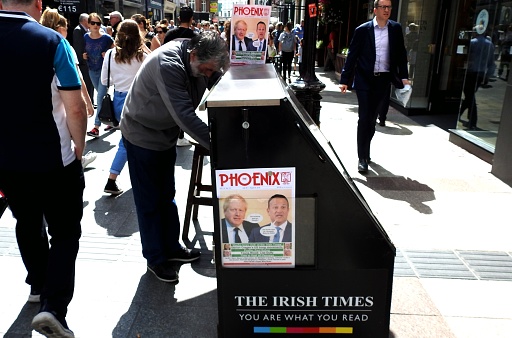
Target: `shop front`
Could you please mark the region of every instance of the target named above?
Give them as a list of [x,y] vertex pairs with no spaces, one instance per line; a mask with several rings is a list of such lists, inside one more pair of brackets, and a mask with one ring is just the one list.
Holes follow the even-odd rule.
[[[403,113],[409,115],[421,115],[431,116],[434,122],[441,114],[447,122],[451,141],[493,164],[493,173],[511,185],[512,160],[508,160],[512,145],[512,122],[508,122],[507,117],[512,114],[512,106],[506,103],[512,92],[509,77],[512,47],[512,0],[472,0],[468,1],[430,0],[403,0],[393,2],[392,19],[402,23],[408,60],[408,69],[413,88],[411,99],[404,108],[393,95],[391,105]],[[357,13],[353,17],[358,18],[365,14],[372,18],[373,1],[357,1]],[[348,28],[350,37],[359,23],[349,21]]]
[[177,6],[173,1],[169,0],[164,0],[163,4],[164,8],[164,17],[169,20],[175,20],[176,24],[178,24],[178,22],[176,20],[175,13]]
[[[453,116],[450,140],[490,163],[501,163],[496,150],[500,130],[505,131],[504,139],[509,133],[511,126],[502,125],[502,116],[510,115],[512,109],[505,104],[512,41],[512,1],[492,1],[484,0],[462,1],[453,1],[439,0],[436,4],[431,1],[409,1],[402,1],[399,10],[398,19],[405,28],[405,38],[409,64],[409,70],[414,89],[411,101],[405,109],[413,113],[423,109],[426,114],[446,114]],[[502,170],[506,172],[510,171],[511,167],[501,166]]]

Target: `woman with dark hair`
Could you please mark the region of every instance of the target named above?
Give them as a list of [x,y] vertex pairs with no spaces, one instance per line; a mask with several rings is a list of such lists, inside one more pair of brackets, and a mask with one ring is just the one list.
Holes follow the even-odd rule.
[[[96,115],[93,129],[87,133],[88,136],[99,137],[99,128],[101,123],[98,117],[98,113],[101,109],[102,101],[108,89],[102,84],[100,79],[102,66],[105,52],[113,46],[113,38],[101,30],[102,18],[96,13],[90,13],[88,19],[89,29],[90,31],[84,35],[85,45],[85,52],[82,59],[86,60],[89,68],[89,74],[92,81],[93,85],[97,92],[97,104]],[[109,130],[108,126],[105,130]]]
[[295,45],[296,40],[294,36],[291,31],[293,27],[293,23],[289,22],[284,26],[284,31],[280,34],[278,39],[279,43],[279,52],[281,53],[282,63],[282,77],[286,82],[286,73],[288,73],[288,81],[291,82],[291,65],[294,57],[295,51]]
[[161,45],[158,39],[153,32],[148,30],[148,24],[146,19],[143,15],[139,14],[135,14],[130,18],[137,23],[141,37],[143,40],[144,45],[149,49],[145,52],[151,52],[157,48]]
[[166,34],[168,30],[168,26],[164,24],[160,23],[162,24],[157,25],[155,29],[156,36],[162,46],[164,43],[164,39]]
[[[114,94],[113,103],[115,116],[120,122],[122,110],[127,93],[139,68],[147,55],[143,50],[143,45],[139,30],[138,24],[133,20],[127,19],[120,24],[115,41],[115,47],[106,53],[101,73],[101,83],[106,86],[109,83],[114,86]],[[126,151],[121,138],[119,143],[117,152],[111,166],[107,183],[103,191],[116,196],[124,191],[116,185],[116,178],[121,172],[127,161]]]

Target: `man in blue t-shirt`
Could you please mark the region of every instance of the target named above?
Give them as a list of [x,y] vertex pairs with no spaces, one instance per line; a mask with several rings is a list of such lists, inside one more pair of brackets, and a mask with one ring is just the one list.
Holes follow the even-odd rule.
[[300,25],[297,24],[293,30],[292,32],[295,37],[298,38],[298,41],[302,40],[304,36],[304,20],[301,20],[301,21]]
[[[0,92],[3,98],[0,113],[0,126],[23,126],[24,132],[20,133],[16,128],[3,128],[0,134],[0,187],[8,201],[13,215],[17,219],[16,228],[18,246],[27,271],[26,282],[32,286],[28,302],[40,302],[40,311],[33,319],[32,326],[35,330],[48,337],[74,337],[65,320],[68,305],[72,299],[74,288],[75,264],[81,232],[84,180],[81,159],[85,144],[85,135],[87,119],[85,102],[81,94],[81,82],[70,45],[60,34],[39,24],[42,8],[41,0],[3,0],[0,16],[0,50],[10,53],[0,53],[2,69],[2,78],[9,81],[0,81]],[[43,225],[43,217],[46,221],[51,238],[49,247],[47,232]]]

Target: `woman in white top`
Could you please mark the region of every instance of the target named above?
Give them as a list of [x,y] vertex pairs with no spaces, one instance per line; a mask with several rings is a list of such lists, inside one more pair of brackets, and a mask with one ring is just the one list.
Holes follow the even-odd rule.
[[[122,110],[127,93],[139,69],[147,55],[143,50],[143,45],[138,25],[134,20],[128,19],[120,24],[115,41],[115,47],[106,53],[103,64],[101,74],[101,81],[103,85],[107,85],[109,64],[110,61],[110,84],[114,86],[114,96],[113,100],[114,112],[120,122]],[[117,187],[116,178],[121,172],[127,161],[126,152],[121,138],[118,149],[110,169],[109,177],[106,185],[104,191],[113,195],[118,195],[124,191]]]

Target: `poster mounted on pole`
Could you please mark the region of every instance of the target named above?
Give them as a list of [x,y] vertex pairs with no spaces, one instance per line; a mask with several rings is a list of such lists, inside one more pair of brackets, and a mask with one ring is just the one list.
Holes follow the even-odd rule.
[[227,267],[279,267],[295,267],[295,168],[289,168],[268,168],[221,170],[216,171],[216,183],[220,214],[222,255],[222,266]]
[[268,29],[270,20],[271,6],[243,5],[233,4],[233,15],[231,19],[231,29],[229,42],[231,57],[231,64],[235,65],[256,64],[264,64],[266,59],[269,34]]

